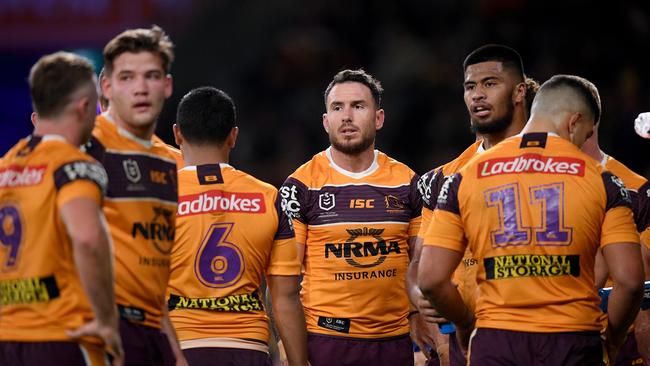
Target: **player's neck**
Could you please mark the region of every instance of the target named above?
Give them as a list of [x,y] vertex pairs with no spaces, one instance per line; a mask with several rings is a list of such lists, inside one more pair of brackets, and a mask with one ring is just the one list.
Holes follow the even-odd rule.
[[522,134],[539,132],[540,133],[554,133],[563,138],[569,141],[569,136],[558,128],[554,122],[548,118],[531,116],[531,118],[521,132]]
[[347,171],[354,173],[364,172],[371,166],[375,159],[374,144],[373,144],[361,153],[352,155],[343,153],[332,146],[330,148],[331,157],[334,163],[341,168]]
[[83,142],[82,140],[81,131],[73,126],[71,121],[63,120],[42,119],[42,117],[35,126],[33,134],[38,136],[53,135],[57,135],[62,137],[69,143],[75,146],[80,146]]
[[134,126],[125,122],[118,114],[113,111],[109,108],[107,113],[110,118],[115,124],[115,125],[131,134],[136,137],[145,140],[150,140],[155,132],[156,125],[155,121],[151,124],[144,126]]
[[594,135],[585,141],[581,148],[582,151],[594,159],[599,162],[603,161],[605,157],[605,153],[601,150],[599,146],[597,133],[594,133]]
[[505,130],[495,133],[482,135],[483,141],[483,148],[488,149],[506,139],[512,136],[519,134],[522,130],[526,123],[526,115],[524,111],[520,108],[516,108],[513,114],[513,118],[511,123]]
[[194,146],[186,143],[181,145],[181,149],[184,161],[187,166],[193,166],[224,163],[229,163],[229,157],[230,149],[224,146]]

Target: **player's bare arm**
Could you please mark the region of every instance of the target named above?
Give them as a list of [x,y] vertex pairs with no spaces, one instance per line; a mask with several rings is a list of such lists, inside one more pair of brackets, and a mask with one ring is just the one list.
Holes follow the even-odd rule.
[[610,270],[610,275],[614,283],[609,299],[608,310],[608,324],[606,334],[606,343],[612,359],[612,353],[616,353],[617,348],[621,345],[627,335],[627,331],[637,315],[643,294],[643,279],[644,275],[639,245],[635,243],[618,243],[605,246],[602,251],[605,260]]
[[100,206],[93,200],[89,198],[76,198],[64,204],[60,209],[60,213],[72,242],[75,260],[83,288],[86,293],[95,316],[94,320],[69,333],[70,337],[95,336],[100,337],[105,343],[107,350],[114,358],[114,365],[122,365],[123,359],[123,351],[118,329],[118,318],[114,292],[113,280],[112,256],[106,226]]
[[452,273],[456,269],[462,258],[462,253],[447,249],[429,246],[425,246],[422,250],[421,259],[418,274],[418,284],[425,298],[429,300],[440,313],[443,316],[455,324],[460,344],[465,347],[469,344],[469,335],[474,325],[475,320],[474,315],[464,303],[456,287],[451,281]]
[[278,330],[290,366],[299,365],[308,365],[307,352],[307,337],[303,307],[300,299],[299,290],[299,276],[286,276],[270,275],[268,278],[268,287],[271,294],[271,300],[275,321],[275,325]]
[[168,309],[166,304],[162,307],[163,316],[161,322],[161,330],[167,337],[169,341],[172,350],[175,356],[176,360],[176,366],[186,366],[190,364],[187,361],[184,356],[181,348],[174,328],[169,317]]

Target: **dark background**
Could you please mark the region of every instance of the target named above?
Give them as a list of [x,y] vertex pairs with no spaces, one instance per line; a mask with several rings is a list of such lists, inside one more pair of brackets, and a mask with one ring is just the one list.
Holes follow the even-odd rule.
[[62,49],[83,53],[96,61],[97,68],[101,67],[101,51],[106,42],[124,29],[160,24],[176,43],[176,61],[173,66],[174,92],[160,116],[157,134],[172,144],[171,129],[178,100],[192,88],[209,84],[227,91],[237,103],[240,138],[231,158],[232,165],[278,186],[289,173],[329,144],[320,119],[324,110],[323,91],[335,73],[344,68],[364,68],[383,82],[386,123],[377,140],[378,148],[422,173],[455,157],[473,140],[462,96],[462,61],[468,52],[485,43],[504,43],[521,52],[527,74],[541,82],[558,73],[576,74],[590,79],[599,88],[603,104],[600,142],[604,150],[646,177],[650,177],[650,142],[635,135],[632,124],[638,113],[650,110],[649,76],[650,16],[647,2],[619,1],[599,5],[594,1],[452,0],[430,1],[313,0],[239,1],[107,0],[0,0],[0,155],[31,131],[29,94],[26,79],[31,65],[43,54]]

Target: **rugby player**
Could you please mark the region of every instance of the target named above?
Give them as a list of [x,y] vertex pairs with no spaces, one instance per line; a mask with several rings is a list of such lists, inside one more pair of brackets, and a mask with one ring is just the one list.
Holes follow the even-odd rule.
[[[520,135],[508,139],[473,159],[457,173],[447,178],[440,192],[430,227],[426,232],[417,281],[422,291],[440,313],[455,324],[460,344],[467,345],[470,332],[476,327],[469,350],[468,363],[474,365],[519,364],[562,365],[602,365],[609,358],[614,359],[638,310],[643,291],[643,275],[638,236],[630,207],[629,194],[620,180],[578,149],[590,135],[600,116],[600,101],[596,87],[584,78],[558,74],[543,84],[534,100],[530,119]],[[478,295],[475,311],[465,304],[450,279],[468,246],[478,263]],[[615,286],[610,296],[604,355],[600,331],[602,327],[598,296],[594,283],[594,264],[597,249],[601,248]]]
[[420,225],[421,202],[416,187],[418,176],[405,165],[375,149],[375,134],[384,124],[385,113],[381,106],[382,87],[379,82],[363,70],[342,70],[336,74],[324,92],[326,111],[322,116],[323,126],[329,137],[330,146],[297,169],[285,182],[280,191],[287,214],[292,218],[304,271],[301,294],[307,323],[309,360],[312,365],[413,365],[413,353],[409,333],[409,303],[405,287],[410,245]]
[[184,354],[191,365],[213,365],[217,359],[224,364],[271,366],[268,344],[269,336],[269,322],[264,310],[261,285],[264,276],[271,293],[276,324],[286,351],[289,365],[307,365],[306,330],[302,306],[299,295],[299,278],[301,266],[291,222],[281,208],[277,189],[228,165],[230,152],[234,148],[239,130],[235,123],[235,107],[231,98],[223,91],[210,87],[201,87],[187,93],[179,104],[174,132],[177,143],[180,147],[187,166],[179,170],[179,206],[169,285],[169,300],[170,316],[178,334]]
[[32,68],[28,79],[35,114],[33,134],[17,143],[0,161],[0,365],[108,365],[107,351],[113,356],[115,365],[122,365],[123,352],[118,330],[118,318],[113,285],[113,269],[110,243],[101,206],[107,183],[107,176],[103,167],[78,148],[89,139],[94,124],[97,96],[94,71],[88,59],[69,53],[59,52],[42,57]]

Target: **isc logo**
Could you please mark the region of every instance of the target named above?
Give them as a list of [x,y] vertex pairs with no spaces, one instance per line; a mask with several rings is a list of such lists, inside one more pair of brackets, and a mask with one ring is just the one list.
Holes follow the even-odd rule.
[[374,208],[374,199],[352,199],[351,201],[350,199],[349,207],[352,208]]
[[150,178],[152,182],[165,185],[167,184],[167,180],[166,176],[167,176],[166,172],[161,171],[151,170],[150,173]]

